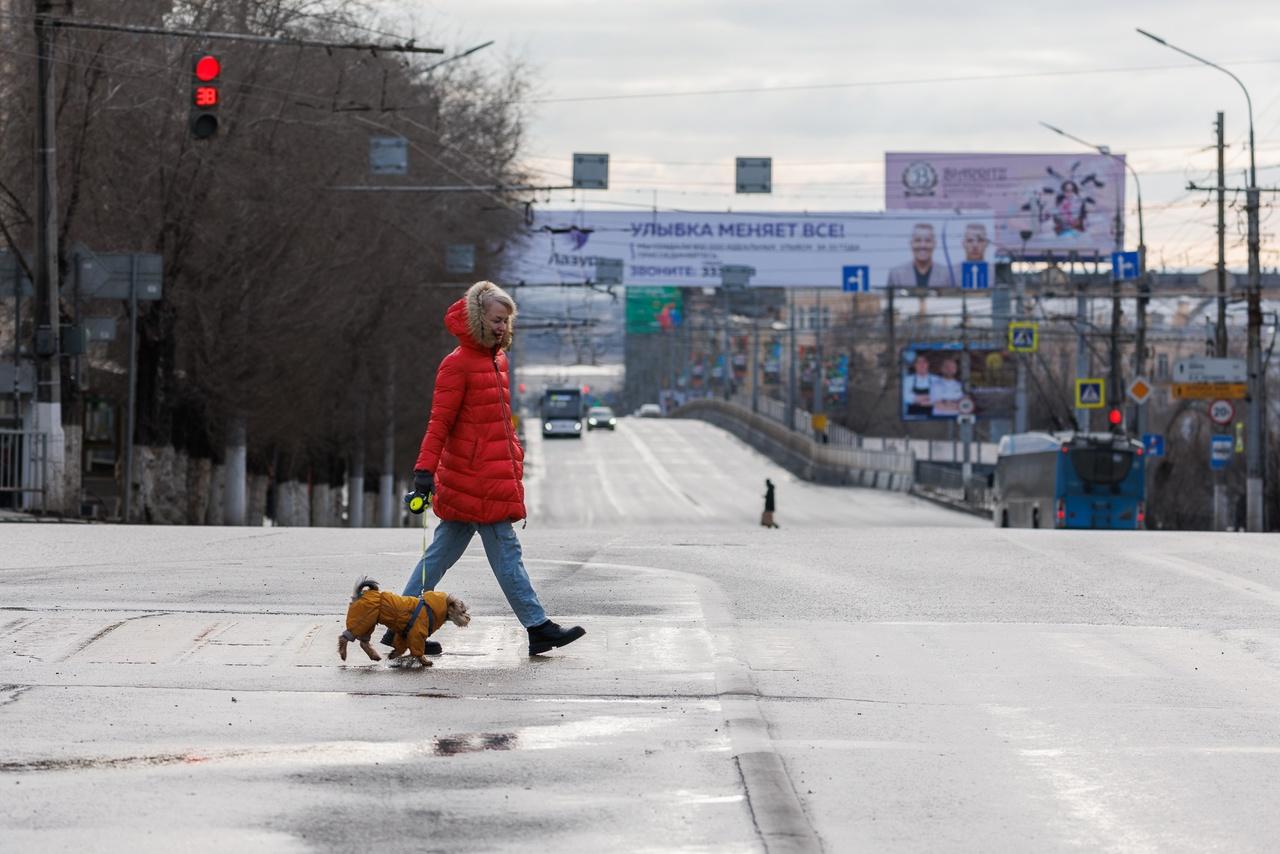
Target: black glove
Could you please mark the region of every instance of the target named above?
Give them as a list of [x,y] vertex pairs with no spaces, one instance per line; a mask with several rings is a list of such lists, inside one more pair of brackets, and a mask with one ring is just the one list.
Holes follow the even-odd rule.
[[428,505],[430,495],[434,488],[434,481],[432,473],[424,470],[414,471],[413,491],[405,495],[404,502],[411,513],[417,515],[422,513]]

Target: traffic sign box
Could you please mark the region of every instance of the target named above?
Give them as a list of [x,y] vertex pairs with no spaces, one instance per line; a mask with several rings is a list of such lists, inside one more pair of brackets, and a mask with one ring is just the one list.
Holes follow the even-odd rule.
[[842,267],[842,292],[870,292],[870,271],[868,265],[848,265]]
[[1014,321],[1008,325],[1009,350],[1015,352],[1022,352],[1033,353],[1038,351],[1038,323],[1030,321]]
[[1210,418],[1215,424],[1224,425],[1230,424],[1235,415],[1235,408],[1231,401],[1224,399],[1216,399],[1209,405],[1208,412]]
[[979,262],[963,261],[962,266],[962,289],[989,289],[989,268],[987,262]]
[[1172,388],[1172,397],[1176,400],[1186,400],[1243,399],[1247,397],[1247,384],[1242,382],[1238,383],[1216,382],[1204,382],[1200,383],[1173,383]]
[[1145,404],[1150,396],[1152,389],[1145,377],[1137,377],[1129,385],[1127,391],[1128,396],[1136,403],[1140,405]]
[[1215,383],[1246,383],[1248,377],[1246,360],[1237,358],[1196,357],[1175,361],[1172,378],[1175,383],[1192,384]]
[[1075,382],[1075,408],[1084,409],[1100,409],[1105,407],[1106,396],[1105,391],[1105,380],[1101,378],[1077,378]]
[[1212,469],[1221,469],[1226,467],[1232,458],[1233,448],[1233,438],[1228,434],[1216,434],[1211,436],[1210,460]]
[[1142,436],[1142,441],[1145,453],[1151,457],[1164,457],[1164,438],[1162,434],[1144,433]]
[[1139,252],[1113,252],[1111,256],[1113,272],[1113,280],[1118,281],[1125,281],[1139,278]]

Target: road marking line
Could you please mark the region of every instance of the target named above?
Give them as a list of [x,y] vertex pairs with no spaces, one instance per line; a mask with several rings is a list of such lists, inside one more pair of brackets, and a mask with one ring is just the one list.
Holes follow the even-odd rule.
[[1280,591],[1255,579],[1247,579],[1231,573],[1215,569],[1185,558],[1166,554],[1152,554],[1145,552],[1129,551],[1122,554],[1126,557],[1160,568],[1170,569],[1215,584],[1225,587],[1243,595],[1262,600],[1280,608]]
[[646,444],[636,436],[630,429],[622,431],[623,435],[635,446],[638,452],[649,467],[649,471],[657,482],[667,489],[677,498],[688,503],[693,511],[703,517],[708,517],[712,515],[708,509],[692,501],[684,492],[668,472],[663,464]]

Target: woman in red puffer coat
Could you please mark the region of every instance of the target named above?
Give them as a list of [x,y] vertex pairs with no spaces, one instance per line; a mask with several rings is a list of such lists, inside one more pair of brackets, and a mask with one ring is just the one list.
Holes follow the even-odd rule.
[[[413,497],[425,498],[435,492],[434,509],[440,520],[430,547],[411,575],[403,595],[416,596],[426,590],[434,590],[445,572],[459,559],[475,534],[479,532],[489,563],[515,615],[527,630],[531,656],[570,643],[586,634],[580,626],[566,629],[549,620],[530,582],[522,560],[521,546],[511,523],[524,519],[523,450],[513,427],[505,350],[511,345],[516,309],[513,298],[498,286],[488,281],[476,283],[446,311],[445,326],[460,342],[441,362],[437,374],[428,425],[415,466]],[[440,645],[427,641],[427,654],[440,654]]]

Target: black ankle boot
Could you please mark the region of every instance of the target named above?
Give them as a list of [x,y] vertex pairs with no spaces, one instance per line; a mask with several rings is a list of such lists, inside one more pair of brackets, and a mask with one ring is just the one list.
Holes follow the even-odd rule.
[[554,648],[566,645],[580,638],[585,634],[585,630],[581,626],[576,626],[566,629],[551,621],[547,621],[537,626],[528,628],[529,642],[529,655],[538,655],[546,652]]

